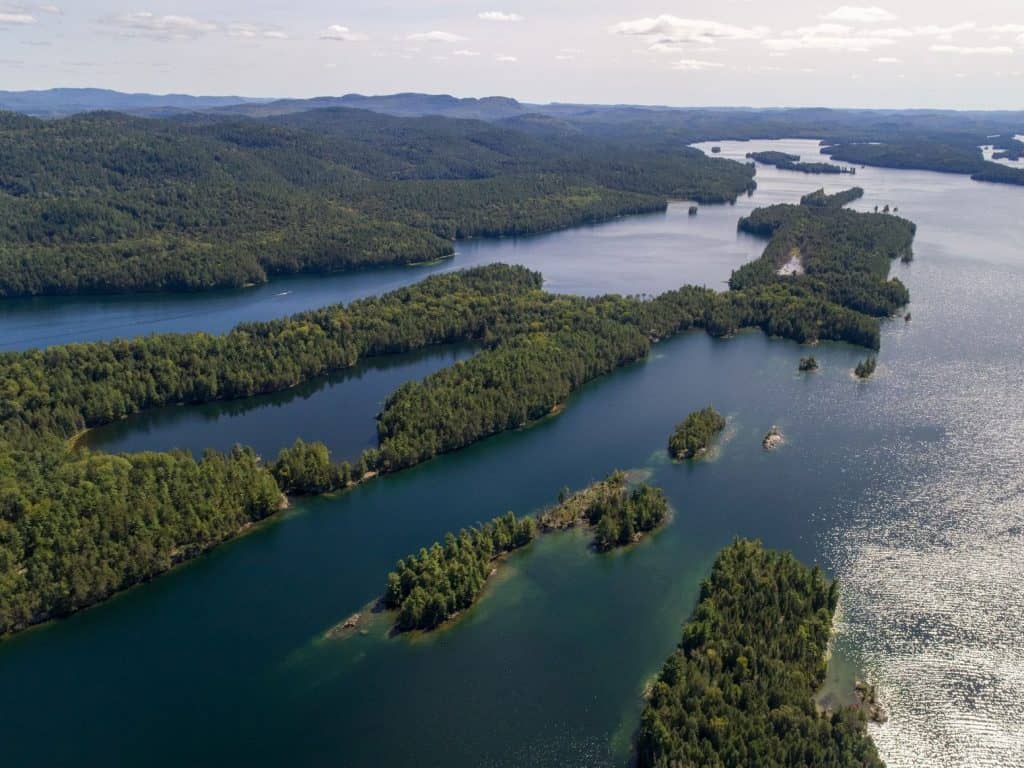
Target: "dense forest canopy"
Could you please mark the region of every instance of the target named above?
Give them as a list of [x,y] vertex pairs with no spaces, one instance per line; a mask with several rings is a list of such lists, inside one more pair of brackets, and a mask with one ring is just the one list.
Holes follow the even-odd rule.
[[579,525],[589,526],[594,532],[594,548],[602,552],[633,543],[643,534],[654,530],[668,518],[668,503],[662,491],[643,483],[630,487],[625,473],[616,470],[605,479],[573,494],[564,493],[557,504],[535,517],[529,516],[517,519],[511,512],[476,527],[445,535],[444,540],[398,561],[395,570],[388,574],[387,585],[382,601],[386,608],[396,611],[395,628],[399,631],[432,630],[467,608],[478,599],[495,568],[494,561],[501,556],[530,544],[538,535]]
[[855,173],[855,169],[842,167],[834,164],[821,162],[801,162],[800,156],[788,153],[775,151],[749,152],[746,157],[760,163],[774,166],[782,170],[789,170],[812,174],[832,174]]
[[395,627],[400,631],[433,629],[472,605],[480,595],[494,567],[492,561],[499,556],[529,544],[537,534],[536,520],[531,517],[518,519],[511,512],[477,527],[463,530],[457,535],[448,533],[443,544],[436,542],[430,547],[399,561],[394,572],[389,573],[383,601],[387,608],[397,611]]
[[865,728],[864,716],[852,709],[820,714],[812,698],[824,680],[827,648],[838,597],[837,583],[828,583],[819,568],[807,568],[788,554],[766,551],[757,542],[737,541],[719,553],[709,578],[702,585],[698,606],[685,628],[678,650],[668,659],[653,687],[637,738],[638,764],[643,768],[797,768],[801,766],[832,766],[836,768],[880,768],[884,767]]
[[676,459],[685,459],[692,458],[707,450],[713,437],[726,427],[726,420],[713,407],[709,406],[703,409],[692,412],[679,424],[675,427],[668,444],[670,455]]
[[590,139],[543,139],[518,130],[478,121],[431,117],[402,119],[355,109],[334,108],[266,118],[195,116],[153,121],[114,113],[91,113],[48,122],[0,112],[0,296],[170,290],[183,291],[261,283],[274,274],[333,271],[428,261],[453,254],[451,239],[474,236],[528,234],[635,213],[664,210],[668,196],[723,203],[754,187],[753,170],[742,164],[708,157],[686,146],[660,152]]
[[[729,292],[686,286],[650,299],[617,296],[581,297],[545,293],[539,273],[498,264],[437,276],[384,295],[265,322],[242,324],[226,335],[168,334],[118,341],[68,345],[0,355],[0,463],[8,468],[0,487],[0,634],[84,607],[199,552],[278,509],[281,493],[320,493],[343,488],[372,474],[396,471],[545,416],[588,381],[646,356],[653,342],[696,327],[722,337],[749,326],[799,341],[834,339],[878,349],[879,319],[907,297],[901,283],[886,280],[890,259],[910,249],[913,224],[888,214],[863,214],[847,210],[825,198],[820,205],[776,206],[756,211],[741,226],[770,239],[763,258],[734,273]],[[359,456],[336,462],[323,446],[298,443],[265,465],[245,449],[197,461],[171,453],[112,457],[69,449],[66,440],[87,427],[104,424],[150,407],[237,398],[283,390],[366,358],[470,339],[482,347],[477,356],[394,391],[378,416],[379,444]],[[651,498],[614,507],[596,523],[602,547],[622,542],[653,519]],[[795,277],[778,276],[775,265],[797,248],[807,272]],[[136,488],[146,493],[146,504],[136,503]]]
[[[864,190],[856,188],[828,196],[822,191],[805,196],[801,205],[780,204],[758,209],[738,223],[742,231],[772,238],[763,256],[735,271],[730,279],[730,287],[735,290],[750,290],[760,286],[784,285],[797,296],[805,292],[871,317],[887,317],[909,301],[909,292],[898,278],[887,279],[891,261],[898,258],[909,259],[916,228],[912,222],[889,214],[861,213],[842,208],[844,204],[861,196]],[[794,258],[798,258],[803,269],[802,274],[779,276],[778,269]]]

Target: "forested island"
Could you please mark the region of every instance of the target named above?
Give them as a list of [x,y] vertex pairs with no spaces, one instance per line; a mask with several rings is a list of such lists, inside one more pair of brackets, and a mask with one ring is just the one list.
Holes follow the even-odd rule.
[[631,214],[665,210],[668,196],[722,203],[754,188],[752,168],[686,148],[663,152],[590,138],[536,137],[515,128],[477,121],[436,117],[401,118],[348,108],[333,108],[255,119],[227,115],[146,120],[115,113],[93,113],[49,121],[0,112],[0,296],[200,290],[257,284],[279,274],[338,271],[424,262],[453,254],[453,239],[536,233]]
[[707,451],[713,437],[726,427],[726,420],[713,407],[709,406],[703,409],[692,412],[679,424],[675,428],[669,440],[668,446],[670,455],[677,460],[693,458]]
[[493,562],[496,557],[529,544],[537,534],[536,521],[529,516],[518,520],[511,512],[477,527],[460,531],[458,535],[448,534],[443,545],[436,542],[430,547],[399,561],[388,577],[383,603],[388,609],[396,611],[395,630],[402,631],[434,629],[474,603],[481,593],[494,567]]
[[609,477],[574,494],[563,494],[557,505],[543,512],[536,518],[528,516],[518,519],[511,512],[477,527],[446,535],[443,544],[438,542],[398,562],[394,571],[389,573],[382,603],[387,609],[396,611],[395,631],[433,630],[472,605],[482,593],[499,557],[531,543],[538,534],[583,525],[591,526],[596,550],[605,551],[634,542],[639,536],[660,526],[667,519],[668,505],[663,492],[642,483],[630,489],[624,472],[614,472]]
[[958,174],[969,174],[973,180],[1018,185],[1024,185],[1024,170],[985,160],[979,145],[970,146],[939,141],[917,139],[897,142],[860,142],[831,144],[824,147],[822,151],[834,159],[867,165],[899,169],[916,169]]
[[[801,205],[776,205],[755,210],[750,216],[741,219],[738,226],[743,231],[772,238],[762,257],[736,270],[730,279],[730,289],[749,290],[753,287],[785,281],[796,296],[806,291],[870,317],[887,317],[909,302],[909,292],[898,278],[887,279],[891,261],[909,256],[916,228],[912,222],[889,214],[859,213],[840,207],[845,203],[860,196],[862,190],[855,189],[835,195],[826,195],[820,191],[804,198]],[[780,277],[776,271],[795,256],[803,266],[803,274]]]
[[[826,194],[823,188],[802,196],[800,202],[802,206],[817,208],[841,208],[863,197],[864,193],[863,187],[855,187],[833,194]],[[889,213],[888,206],[883,213]],[[875,213],[879,213],[876,206]]]
[[[523,268],[495,265],[436,276],[384,295],[265,322],[242,324],[227,334],[160,334],[131,340],[68,345],[0,355],[0,500],[0,635],[81,608],[154,576],[280,509],[282,494],[320,493],[342,489],[373,475],[396,471],[547,416],[588,381],[646,356],[653,342],[696,327],[721,338],[748,326],[801,342],[830,339],[879,348],[879,319],[907,299],[899,281],[885,281],[890,259],[909,250],[915,228],[910,222],[886,214],[861,214],[832,206],[760,208],[740,225],[770,239],[763,258],[734,272],[728,292],[685,286],[650,299],[616,296],[580,297],[543,292],[541,275]],[[399,388],[387,400],[378,418],[379,446],[336,462],[323,446],[299,444],[266,464],[244,449],[195,461],[188,455],[153,453],[112,456],[72,448],[67,442],[81,431],[152,407],[238,398],[280,391],[370,357],[460,341],[475,341],[483,350],[473,358]],[[807,274],[786,277],[775,274],[775,263],[798,249]]]
[[859,379],[863,380],[871,377],[875,372],[877,365],[877,361],[875,357],[871,356],[860,362],[855,366],[854,375]]
[[738,540],[719,553],[708,579],[702,585],[697,609],[685,627],[678,650],[668,659],[653,687],[637,738],[637,757],[640,768],[672,768],[676,766],[719,766],[723,768],[794,766],[834,766],[838,768],[884,768],[861,713],[852,707],[829,713],[818,713],[813,697],[825,678],[826,652],[839,595],[837,582],[828,583],[819,567],[807,568],[790,555],[766,550],[757,542]]
[[788,170],[812,174],[854,174],[856,169],[823,162],[801,162],[801,156],[778,151],[748,152],[746,157],[760,163],[773,166],[782,170]]

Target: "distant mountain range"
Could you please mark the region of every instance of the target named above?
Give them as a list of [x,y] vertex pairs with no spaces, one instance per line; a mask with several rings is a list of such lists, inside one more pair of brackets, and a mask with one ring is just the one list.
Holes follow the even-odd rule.
[[111,90],[88,88],[57,88],[45,90],[23,91],[0,91],[0,110],[12,111],[40,117],[56,117],[91,111],[117,111],[135,114],[168,113],[179,111],[202,111],[226,106],[265,102],[271,100],[229,96],[195,96],[180,94],[159,95],[138,93],[124,93]]
[[21,91],[0,91],[0,109],[40,117],[58,117],[92,111],[114,111],[143,116],[169,116],[180,113],[201,112],[258,117],[270,117],[312,110],[342,107],[355,108],[401,117],[441,116],[492,122],[542,114],[550,116],[578,116],[611,110],[626,110],[638,113],[675,110],[668,107],[623,107],[577,104],[529,104],[507,97],[461,98],[442,94],[402,93],[372,96],[354,94],[298,99],[253,98],[233,96],[196,96],[181,94],[126,93],[97,88],[56,88],[45,90]]
[[116,111],[138,117],[167,118],[199,125],[239,119],[278,120],[316,112],[327,120],[360,120],[359,115],[371,112],[393,117],[426,119],[431,130],[444,132],[444,128],[428,121],[443,118],[483,122],[546,141],[588,138],[663,151],[702,141],[764,139],[781,137],[815,139],[828,144],[829,154],[853,163],[970,174],[980,180],[1024,185],[1024,171],[985,161],[979,148],[983,144],[993,145],[1009,158],[1024,157],[1024,143],[1014,139],[1024,124],[1024,112],[963,112],[952,110],[869,110],[813,108],[778,108],[774,109],[571,104],[565,103],[533,104],[506,97],[462,98],[441,94],[403,93],[369,96],[357,94],[299,99],[252,98],[228,96],[128,94],[110,90],[57,88],[46,91],[0,92],[0,110],[45,118],[56,118],[92,111]]

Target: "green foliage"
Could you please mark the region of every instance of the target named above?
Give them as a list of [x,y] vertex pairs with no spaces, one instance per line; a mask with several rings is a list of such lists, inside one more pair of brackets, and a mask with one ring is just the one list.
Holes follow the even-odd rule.
[[866,379],[873,375],[876,369],[877,363],[875,356],[871,356],[857,364],[854,370],[855,376],[860,379]]
[[689,148],[659,153],[587,139],[556,141],[477,121],[440,118],[405,119],[348,109],[324,109],[260,120],[204,117],[191,120],[138,119],[112,113],[91,113],[60,120],[0,119],[0,296],[145,291],[191,291],[261,282],[276,274],[335,271],[429,261],[453,253],[452,238],[533,233],[635,213],[664,210],[669,195],[713,201],[730,200],[753,185],[751,170],[738,163],[712,160]]
[[586,382],[646,355],[649,342],[636,328],[612,322],[586,322],[584,318],[572,331],[542,332],[516,336],[483,353],[430,376],[423,381],[406,383],[388,398],[378,419],[381,469],[391,470],[416,464],[437,454],[459,449],[486,436],[525,425],[548,414]]
[[397,562],[395,571],[389,573],[383,602],[388,608],[399,611],[395,627],[401,631],[433,629],[473,603],[482,591],[493,568],[492,560],[498,556],[529,544],[537,534],[536,521],[531,517],[518,519],[511,512],[475,528],[461,530],[458,535],[448,534],[443,544],[439,543]]
[[280,489],[285,493],[294,495],[317,494],[325,493],[345,487],[353,480],[353,471],[351,465],[346,462],[336,465],[332,463],[327,446],[319,442],[308,444],[298,438],[291,447],[281,450],[276,461],[269,467]]
[[999,183],[1018,185],[1024,185],[1024,169],[1011,167],[993,162],[984,162],[976,172],[972,174],[971,178],[976,181]]
[[795,171],[812,174],[832,174],[853,173],[853,170],[829,163],[821,162],[800,162],[800,156],[782,152],[772,151],[746,153],[746,157],[761,163],[774,166],[780,169]]
[[763,164],[775,166],[781,163],[795,163],[800,162],[801,158],[799,155],[777,151],[763,151],[759,152],[751,152],[746,154],[747,158]]
[[398,562],[394,571],[389,574],[382,602],[387,608],[397,611],[395,626],[398,631],[431,630],[474,603],[483,590],[497,557],[527,545],[542,531],[547,532],[585,523],[595,531],[595,548],[604,551],[631,543],[641,534],[655,529],[667,519],[668,503],[662,491],[642,483],[630,489],[624,473],[617,471],[604,480],[573,494],[566,489],[560,492],[558,505],[544,511],[538,518],[526,517],[518,519],[510,512],[478,527],[447,534],[444,540]]
[[676,426],[668,444],[670,455],[676,459],[690,459],[706,450],[714,436],[725,428],[726,420],[713,407],[709,406],[698,411],[691,412],[681,423]]
[[[842,340],[878,349],[878,314],[907,299],[899,281],[885,281],[890,257],[909,248],[914,225],[887,215],[859,214],[833,207],[777,206],[755,212],[743,225],[772,237],[763,258],[733,274],[733,290],[722,293],[689,285],[649,300],[617,296],[587,298],[544,293],[540,275],[519,267],[496,265],[436,276],[382,296],[311,311],[275,321],[242,324],[223,337],[201,333],[156,335],[132,340],[78,344],[0,355],[0,463],[31,464],[31,473],[9,473],[0,505],[24,496],[36,477],[59,478],[80,460],[59,444],[62,439],[148,408],[238,398],[279,391],[368,357],[407,351],[430,345],[475,340],[484,348],[478,356],[395,391],[379,414],[379,446],[365,451],[355,464],[333,464],[324,445],[297,443],[266,469],[245,470],[248,453],[233,454],[222,472],[235,474],[227,484],[209,468],[187,483],[151,493],[154,532],[166,525],[177,537],[155,562],[136,568],[106,549],[105,531],[87,523],[93,507],[56,503],[66,495],[61,485],[41,486],[31,530],[39,537],[30,552],[18,537],[0,529],[0,584],[12,584],[20,607],[5,627],[20,626],[87,605],[237,532],[241,525],[271,512],[278,487],[290,493],[319,493],[342,488],[372,472],[392,472],[545,416],[588,381],[647,355],[650,342],[696,327],[721,337],[749,326],[801,342],[822,339]],[[24,581],[25,558],[65,546],[64,514],[83,519],[73,535],[78,548],[96,553],[95,565],[114,574],[99,587],[85,587],[66,599],[43,579]],[[593,521],[599,547],[625,542],[651,522],[656,504],[643,494]],[[800,248],[808,274],[780,279],[771,266],[793,247]],[[59,579],[92,578],[90,568],[71,558]],[[222,500],[224,520],[208,521],[216,507],[201,504],[221,498],[218,483],[236,491]],[[19,507],[8,507],[2,521],[21,521]],[[187,460],[153,453],[146,463]],[[176,515],[200,508],[179,526]],[[127,501],[111,514],[131,515]],[[222,466],[208,458],[198,466]],[[130,466],[144,458],[123,457]]]
[[819,568],[807,569],[788,554],[766,551],[756,542],[736,541],[719,554],[708,580],[704,582],[696,611],[684,630],[678,651],[669,658],[654,686],[637,737],[638,764],[643,768],[712,768],[828,766],[839,768],[883,768],[867,731],[862,716],[852,709],[819,715],[812,698],[823,681],[826,667],[825,655],[838,596],[836,585],[827,583]]
[[625,473],[615,470],[607,478],[571,495],[564,489],[559,495],[558,504],[543,511],[537,519],[542,531],[560,530],[580,525],[587,525],[595,534],[594,545],[600,552],[631,543],[641,535],[658,527],[668,518],[668,502],[662,492],[643,483],[630,487]]
[[586,511],[586,516],[595,533],[594,544],[598,550],[605,551],[632,543],[643,533],[651,531],[660,526],[667,517],[668,505],[663,492],[646,484],[641,484],[630,490],[623,484],[618,488],[614,482],[607,483],[611,492],[598,494]]
[[800,358],[798,369],[801,372],[809,372],[819,370],[819,365],[817,361],[813,356]]
[[824,189],[820,189],[801,197],[800,205],[816,208],[841,208],[850,203],[863,197],[864,193],[863,188],[858,187],[854,187],[844,191],[830,195],[825,193]]
[[[863,191],[856,188],[837,195],[828,196],[821,192],[805,197],[802,205],[775,205],[757,210],[739,222],[742,231],[772,238],[763,256],[735,271],[729,281],[733,290],[758,292],[770,288],[782,291],[809,309],[817,299],[868,317],[887,317],[909,301],[909,293],[898,279],[887,279],[891,261],[909,254],[916,230],[914,223],[892,215],[860,213],[842,208],[843,204],[860,196]],[[805,273],[780,277],[776,270],[795,255],[799,256]],[[860,323],[852,323],[851,333],[858,336]],[[805,313],[794,308],[794,317]],[[878,348],[876,341],[866,345]]]
[[354,365],[361,357],[407,351],[429,345],[482,337],[525,300],[539,304],[541,276],[519,267],[494,266],[433,277],[419,284],[378,297],[307,312],[279,320],[243,324],[221,337],[204,333],[155,335],[131,340],[68,345],[0,355],[0,435],[29,439],[41,432],[68,437],[86,427],[104,424],[144,409],[177,403],[196,403],[235,398],[283,390],[318,375]]
[[45,441],[27,450],[14,450],[0,441],[0,635],[92,605],[127,587],[153,577],[174,565],[236,535],[242,528],[279,510],[282,497],[270,473],[260,467],[252,451],[237,449],[226,455],[208,452],[200,462],[183,453],[144,453],[120,456],[72,450],[60,442]]
[[823,151],[834,159],[865,165],[902,169],[916,169],[965,174],[975,173],[980,169],[984,161],[977,143],[974,147],[931,140],[902,140],[891,142],[867,142],[841,143],[825,147]]

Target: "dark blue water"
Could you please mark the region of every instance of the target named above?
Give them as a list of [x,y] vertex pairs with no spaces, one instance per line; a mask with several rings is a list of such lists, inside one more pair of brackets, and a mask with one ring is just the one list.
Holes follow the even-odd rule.
[[[889,766],[1024,766],[1023,636],[1024,632],[1024,454],[1018,449],[1024,414],[1019,382],[1024,380],[1024,262],[1022,258],[1024,191],[938,174],[865,169],[855,179],[868,193],[855,207],[893,204],[919,224],[915,263],[893,267],[911,289],[913,321],[886,323],[876,377],[857,383],[850,371],[864,351],[830,343],[813,348],[823,371],[803,377],[795,369],[806,348],[750,332],[722,342],[695,332],[658,345],[650,359],[595,382],[570,399],[562,415],[342,494],[299,503],[286,515],[197,561],[93,609],[0,644],[0,737],[6,765],[188,765],[461,766],[625,766],[645,683],[672,649],[716,551],[735,535],[754,536],[829,568],[844,583],[836,662],[878,683],[892,719],[872,731]],[[525,513],[553,500],[561,486],[580,487],[615,468],[642,469],[667,492],[676,514],[666,529],[626,552],[597,556],[579,535],[552,536],[513,558],[477,607],[450,629],[420,640],[386,638],[386,621],[371,623],[369,635],[327,640],[325,631],[379,595],[393,561],[453,530],[511,509]],[[822,178],[761,168],[756,196],[733,207],[705,208],[692,220],[684,209],[526,241],[473,244],[541,267],[558,290],[652,292],[690,281],[717,284],[761,245],[735,234],[736,219],[750,207],[795,199],[820,185]],[[726,436],[708,461],[669,463],[664,447],[672,426],[690,410],[712,403],[730,418]],[[275,408],[274,429],[315,427],[325,433],[348,423],[335,408],[301,409],[315,397],[246,411],[254,419]],[[810,156],[809,142],[723,143],[726,156],[774,147]],[[774,454],[762,451],[759,439],[776,423],[788,442]],[[163,441],[171,432],[156,423],[146,440]],[[351,381],[334,385],[340,403]]]
[[757,256],[764,246],[755,238],[735,232],[735,210],[721,206],[705,208],[701,217],[688,217],[688,205],[676,203],[667,212],[620,219],[609,223],[532,237],[468,241],[457,244],[456,257],[430,265],[379,269],[355,273],[281,278],[264,285],[241,290],[186,294],[59,298],[7,299],[0,301],[0,351],[165,332],[226,332],[240,322],[272,319],[305,310],[386,292],[422,279],[431,274],[495,262],[518,263],[544,272],[548,290],[593,295],[605,293],[657,293],[683,282],[719,286],[737,266]]
[[466,344],[431,348],[415,352],[367,360],[350,369],[314,379],[288,390],[270,395],[184,407],[172,406],[150,410],[89,431],[78,442],[95,450],[126,452],[184,449],[199,457],[207,447],[225,451],[237,444],[253,447],[259,455],[268,460],[299,438],[307,442],[319,441],[327,445],[336,459],[356,459],[363,450],[377,445],[376,417],[388,396],[404,383],[419,379],[474,355],[474,346]]

